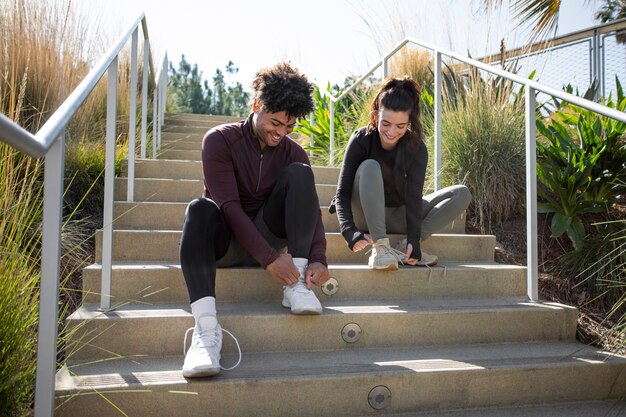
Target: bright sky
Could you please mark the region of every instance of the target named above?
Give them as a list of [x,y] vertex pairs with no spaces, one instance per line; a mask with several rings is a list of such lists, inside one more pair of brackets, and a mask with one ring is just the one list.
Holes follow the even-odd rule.
[[[478,0],[289,0],[219,0],[178,0],[166,3],[158,0],[71,0],[76,4],[85,7],[110,34],[112,42],[142,11],[146,14],[151,40],[157,49],[157,60],[166,50],[176,69],[182,53],[191,64],[196,63],[211,86],[216,67],[223,69],[230,59],[240,70],[234,81],[240,81],[248,91],[256,70],[283,60],[289,60],[312,80],[323,86],[328,82],[342,84],[346,76],[363,74],[404,37],[411,36],[460,53],[470,52],[475,57],[497,52],[502,37],[510,49],[526,42],[526,35],[514,30],[508,11],[486,14],[477,13],[482,2]],[[559,35],[594,26],[593,16],[601,0],[562,0]]]

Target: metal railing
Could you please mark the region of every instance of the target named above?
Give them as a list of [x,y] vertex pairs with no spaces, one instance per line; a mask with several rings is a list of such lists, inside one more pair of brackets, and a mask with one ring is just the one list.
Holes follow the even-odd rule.
[[[538,42],[519,48],[504,51],[504,56],[500,53],[490,55],[475,59],[480,61],[495,64],[512,61],[522,63],[517,67],[527,75],[534,70],[538,70],[536,78],[543,79],[543,83],[560,87],[565,70],[570,79],[574,75],[583,75],[584,85],[573,85],[583,91],[596,79],[599,85],[596,94],[596,98],[601,95],[606,97],[615,83],[610,79],[617,74],[611,74],[609,70],[611,58],[618,59],[620,65],[614,68],[619,76],[623,77],[626,71],[623,53],[624,47],[617,42],[617,36],[623,36],[626,31],[626,19],[621,19],[608,23],[602,24],[589,28],[566,34],[547,41]],[[560,64],[564,58],[568,63],[567,68]]]
[[[124,47],[131,41],[131,78],[129,131],[128,180],[127,201],[134,201],[134,180],[137,80],[138,31],[141,24],[144,42],[142,91],[141,96],[141,157],[145,158],[148,104],[148,87],[154,89],[152,138],[153,146],[152,158],[156,157],[165,110],[167,79],[167,55],[165,55],[156,77],[151,55],[146,18],[143,12],[96,64],[77,87],[60,106],[35,135],[27,131],[0,113],[0,140],[33,157],[45,157],[44,176],[44,203],[37,360],[35,396],[35,417],[53,416],[57,349],[58,292],[59,288],[62,208],[62,198],[64,191],[64,153],[65,131],[69,123],[102,78],[107,75],[106,145],[103,230],[101,309],[110,309],[113,204],[114,194],[117,103],[118,71],[118,59]],[[152,76],[148,77],[148,68]]]
[[334,135],[335,103],[342,99],[359,84],[365,80],[376,70],[382,66],[383,78],[387,78],[389,73],[388,68],[389,59],[397,52],[407,44],[414,44],[432,51],[434,58],[434,151],[435,191],[441,189],[442,154],[441,149],[442,83],[442,56],[446,56],[470,66],[509,80],[524,86],[525,92],[525,127],[526,157],[526,206],[527,228],[527,296],[532,301],[538,301],[537,205],[536,154],[536,94],[540,92],[565,101],[599,114],[626,123],[626,114],[608,107],[542,84],[481,62],[412,38],[405,38],[364,75],[337,97],[330,95],[330,160],[332,165],[334,161]]

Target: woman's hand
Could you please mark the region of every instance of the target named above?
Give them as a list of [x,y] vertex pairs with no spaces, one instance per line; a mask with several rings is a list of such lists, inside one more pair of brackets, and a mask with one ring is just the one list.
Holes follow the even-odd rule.
[[413,249],[412,244],[408,243],[410,244],[407,244],[406,253],[404,258],[403,261],[404,264],[415,266],[417,265],[418,260],[410,257],[412,253]]
[[353,252],[358,252],[364,249],[368,246],[373,243],[371,236],[367,234],[364,234],[365,239],[362,239],[358,241],[354,244],[352,248]]

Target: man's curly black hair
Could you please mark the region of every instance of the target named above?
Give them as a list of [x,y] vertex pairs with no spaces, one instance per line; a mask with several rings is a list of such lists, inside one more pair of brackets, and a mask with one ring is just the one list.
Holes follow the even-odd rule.
[[270,67],[264,68],[258,71],[252,85],[253,90],[256,92],[256,98],[261,105],[263,110],[269,112],[274,113],[284,111],[291,117],[300,118],[311,112],[314,105],[312,95],[314,88],[312,84],[308,81],[307,77],[287,63],[283,62]]

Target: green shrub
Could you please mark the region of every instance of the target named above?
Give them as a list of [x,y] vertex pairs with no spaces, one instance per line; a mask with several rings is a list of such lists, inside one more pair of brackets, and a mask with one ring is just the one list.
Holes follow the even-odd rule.
[[[552,237],[559,237],[566,234],[571,241],[575,250],[581,249],[586,235],[585,228],[580,216],[585,213],[606,213],[626,189],[626,142],[624,138],[626,123],[601,116],[576,106],[560,103],[558,110],[552,114],[548,125],[538,118],[537,123],[538,132],[548,141],[545,145],[540,140],[537,144],[537,178],[541,185],[538,189],[538,194],[544,202],[538,203],[538,211],[553,214],[551,225]],[[607,106],[623,112],[626,107],[626,101],[618,81],[618,100],[616,104],[610,99],[606,102]]]
[[[372,86],[367,85],[364,87],[356,90],[335,105],[334,126],[335,153],[333,162],[335,166],[340,166],[342,161],[345,148],[352,133],[355,129],[366,124]],[[324,95],[317,86],[314,91],[315,110],[313,114],[314,120],[312,125],[308,117],[301,120],[293,131],[307,137],[313,136],[314,145],[305,148],[315,154],[315,162],[320,165],[330,165],[330,107],[327,95],[334,93],[329,85]],[[339,93],[335,92],[335,96]]]
[[568,273],[578,285],[584,285],[590,298],[608,305],[625,304],[619,300],[624,297],[624,287],[626,283],[626,220],[614,220],[590,224],[587,239],[583,242],[581,250],[564,254],[559,261],[564,271]]

